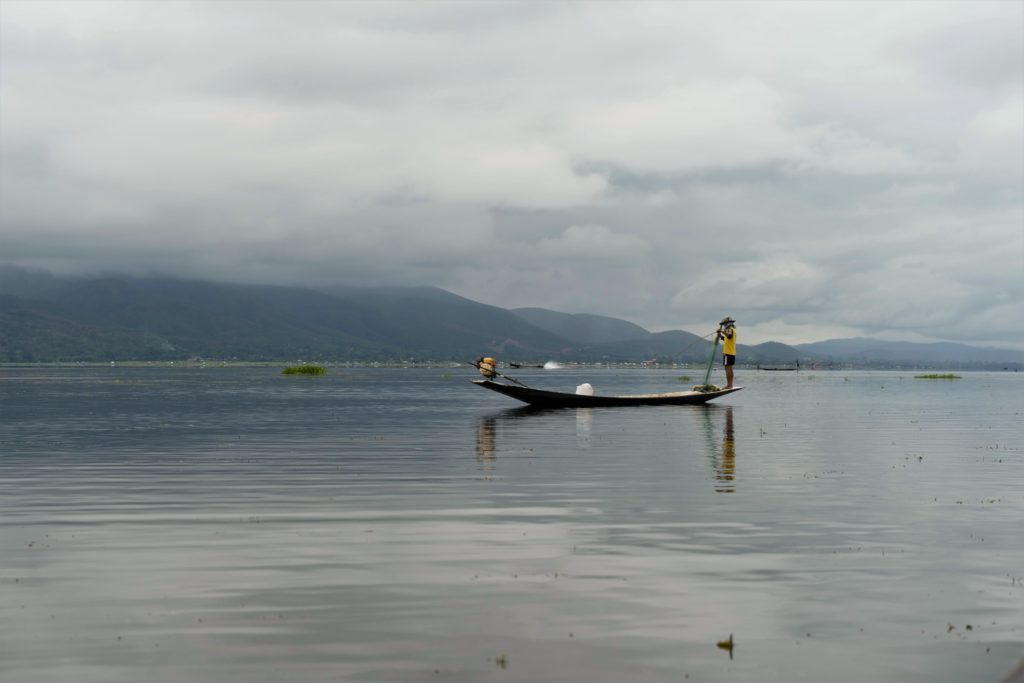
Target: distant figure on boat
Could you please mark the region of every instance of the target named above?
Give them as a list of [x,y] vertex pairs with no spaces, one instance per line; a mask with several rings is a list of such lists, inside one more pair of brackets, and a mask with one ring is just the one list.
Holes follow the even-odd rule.
[[736,360],[736,349],[737,333],[735,325],[736,321],[730,317],[726,317],[720,321],[720,325],[716,333],[718,339],[723,341],[723,365],[725,370],[727,383],[724,389],[733,389],[734,367]]

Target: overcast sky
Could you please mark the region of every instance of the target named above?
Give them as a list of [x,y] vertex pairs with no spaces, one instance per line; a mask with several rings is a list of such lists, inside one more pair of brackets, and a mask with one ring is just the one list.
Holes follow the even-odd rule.
[[533,306],[622,317],[656,331],[675,328],[706,334],[725,315],[736,317],[743,342],[802,342],[849,336],[955,341],[1024,349],[1024,2],[391,2],[58,2],[0,2],[0,262],[70,274],[118,272],[281,284],[430,284],[502,308]]

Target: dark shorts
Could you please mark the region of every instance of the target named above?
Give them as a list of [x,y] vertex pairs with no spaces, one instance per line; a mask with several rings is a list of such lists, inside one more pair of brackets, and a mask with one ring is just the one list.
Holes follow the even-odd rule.
[[731,366],[735,365],[736,361],[736,356],[728,354],[723,354],[723,366]]

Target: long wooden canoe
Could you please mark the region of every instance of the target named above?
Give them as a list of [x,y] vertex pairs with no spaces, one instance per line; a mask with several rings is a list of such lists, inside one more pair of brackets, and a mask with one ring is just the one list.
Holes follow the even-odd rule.
[[543,390],[496,382],[491,380],[471,380],[477,385],[534,406],[545,407],[590,407],[644,405],[681,405],[702,404],[724,395],[738,391],[743,387],[736,387],[724,390],[706,392],[688,391],[654,394],[626,395],[611,396],[607,395],[587,395]]

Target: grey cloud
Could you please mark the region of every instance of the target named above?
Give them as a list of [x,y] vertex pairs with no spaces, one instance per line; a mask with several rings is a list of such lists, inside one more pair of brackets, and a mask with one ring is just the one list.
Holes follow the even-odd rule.
[[1021,39],[1022,30],[1020,8],[1008,3],[986,4],[975,14],[957,22],[936,27],[892,46],[891,51],[895,57],[904,59],[936,79],[953,81],[968,88],[981,90],[995,86],[1020,87],[1020,65],[1024,60],[1024,43]]

